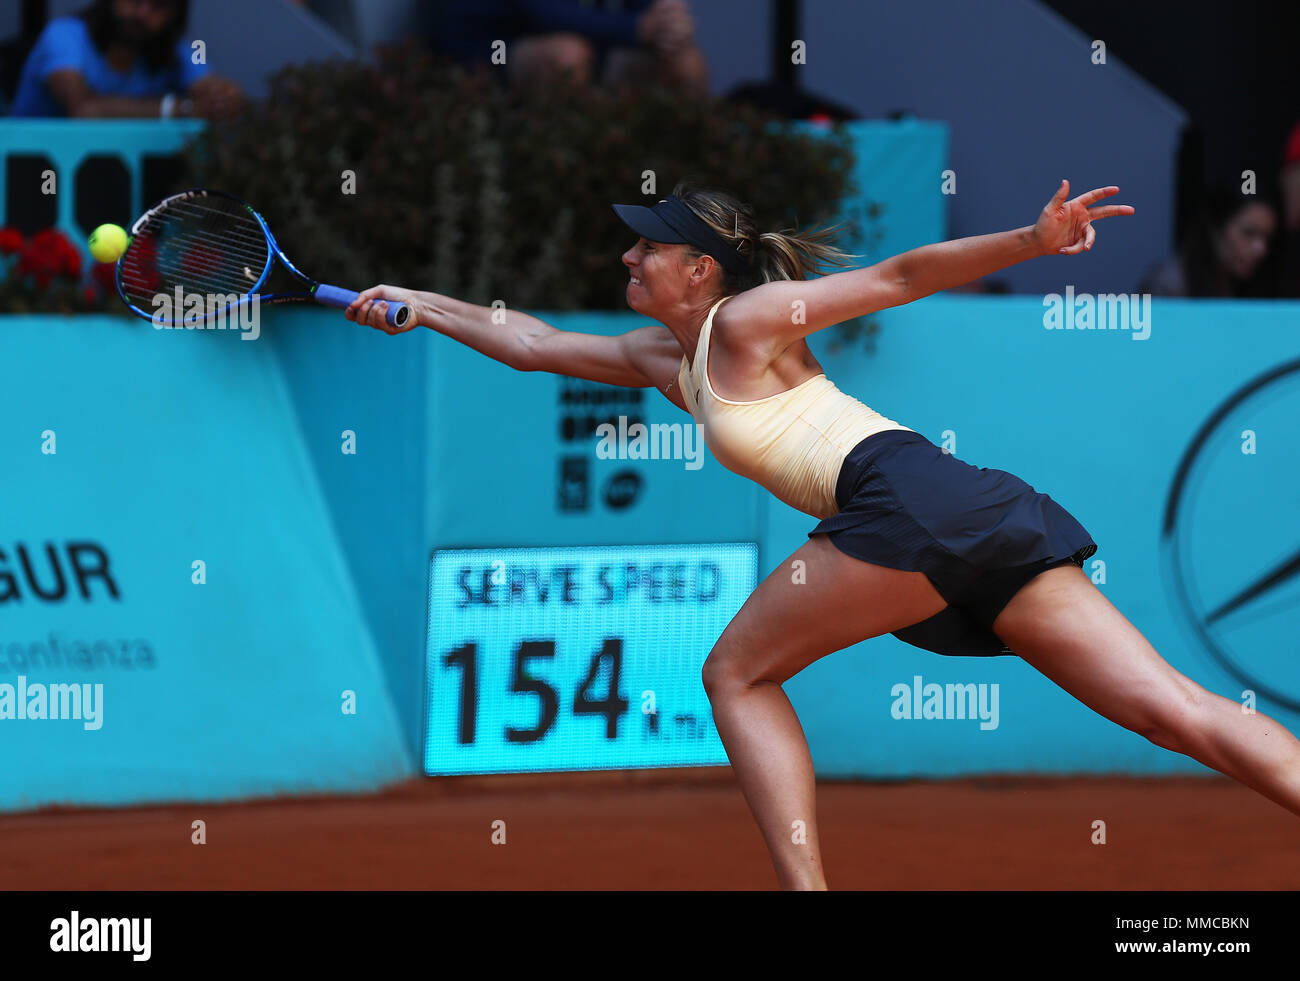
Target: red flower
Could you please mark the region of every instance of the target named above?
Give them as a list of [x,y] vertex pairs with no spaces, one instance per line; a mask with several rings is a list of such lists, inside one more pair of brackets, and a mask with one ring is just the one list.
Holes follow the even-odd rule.
[[82,271],[82,255],[79,249],[66,238],[61,237],[57,247],[60,257],[60,271],[65,275],[74,279],[79,279]]
[[0,255],[10,255],[19,251],[24,243],[24,237],[18,229],[7,226],[0,229]]
[[79,249],[59,230],[51,228],[39,232],[19,248],[16,270],[19,277],[30,276],[39,289],[48,289],[51,282],[59,276],[75,280],[79,279],[82,271],[82,257]]
[[62,234],[57,228],[46,228],[36,233],[32,238],[30,244],[43,250],[47,250],[58,247],[59,242],[64,239]]
[[48,251],[48,240],[43,243],[35,237],[25,244],[19,254],[16,268],[19,276],[33,276],[46,283],[58,270],[58,259]]

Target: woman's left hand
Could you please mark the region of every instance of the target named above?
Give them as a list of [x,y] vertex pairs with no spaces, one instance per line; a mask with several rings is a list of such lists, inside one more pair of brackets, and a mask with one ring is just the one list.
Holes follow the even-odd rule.
[[1134,214],[1133,206],[1123,205],[1089,206],[1102,198],[1114,195],[1120,190],[1116,185],[1098,188],[1067,201],[1069,185],[1067,180],[1063,180],[1056,193],[1041,212],[1033,231],[1045,254],[1061,254],[1074,255],[1091,248],[1096,235],[1091,222],[1110,216]]

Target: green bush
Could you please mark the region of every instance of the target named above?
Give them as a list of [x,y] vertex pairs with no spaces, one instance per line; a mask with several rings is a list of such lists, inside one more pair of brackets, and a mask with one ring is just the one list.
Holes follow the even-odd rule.
[[[808,227],[836,220],[851,189],[852,152],[844,132],[811,133],[746,107],[646,86],[620,89],[556,85],[544,91],[512,92],[491,68],[469,74],[408,46],[386,52],[382,70],[357,62],[328,62],[289,67],[272,78],[271,96],[237,123],[212,128],[190,153],[197,184],[236,193],[262,211],[285,252],[310,275],[359,289],[381,282],[428,289],[484,305],[500,298],[510,307],[536,309],[625,309],[626,271],[619,258],[635,239],[609,208],[611,203],[655,202],[683,177],[731,190],[755,206],[761,228]],[[355,172],[355,194],[343,193],[344,171]],[[656,175],[655,193],[642,195],[646,171]]]

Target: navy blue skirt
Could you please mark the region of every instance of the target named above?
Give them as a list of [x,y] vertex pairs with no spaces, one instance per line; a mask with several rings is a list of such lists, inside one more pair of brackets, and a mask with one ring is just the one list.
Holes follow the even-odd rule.
[[838,549],[865,562],[902,570],[923,572],[949,605],[935,616],[896,632],[893,636],[921,649],[953,656],[992,656],[1012,654],[990,626],[1018,589],[1042,571],[1071,562],[1080,566],[1098,550],[1089,533],[1063,507],[1016,476],[1002,470],[974,467],[945,452],[918,432],[890,430],[867,437],[847,455],[837,482],[836,499],[841,511],[821,521],[808,535],[826,534]]

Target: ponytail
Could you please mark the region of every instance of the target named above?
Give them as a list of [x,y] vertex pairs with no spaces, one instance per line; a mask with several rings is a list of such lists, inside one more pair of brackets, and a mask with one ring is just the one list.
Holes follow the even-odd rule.
[[[735,274],[720,268],[724,295],[733,295],[763,283],[782,280],[801,280],[838,268],[855,266],[858,255],[841,250],[835,243],[843,226],[839,225],[800,233],[794,229],[759,233],[752,207],[726,192],[701,188],[683,180],[674,189],[673,194],[749,262],[748,272]],[[697,249],[691,249],[693,255],[703,254]]]
[[856,256],[839,248],[834,244],[839,234],[839,226],[801,233],[795,231],[762,233],[758,237],[759,246],[757,261],[759,283],[780,280],[800,280],[824,274],[832,269],[853,266]]

